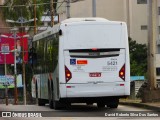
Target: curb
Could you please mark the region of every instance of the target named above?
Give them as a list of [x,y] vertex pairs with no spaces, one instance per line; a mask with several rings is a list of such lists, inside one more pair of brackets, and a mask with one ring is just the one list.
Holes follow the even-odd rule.
[[120,102],[121,105],[125,105],[137,107],[143,108],[156,111],[159,112],[160,112],[160,107],[156,106],[149,105],[144,103],[132,103],[124,102]]

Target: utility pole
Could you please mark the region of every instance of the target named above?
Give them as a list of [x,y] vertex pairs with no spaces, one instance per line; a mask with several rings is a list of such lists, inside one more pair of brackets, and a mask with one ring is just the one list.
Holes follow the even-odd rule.
[[6,53],[7,55],[6,51],[4,54],[5,60],[5,80],[6,78],[5,85],[5,91],[6,101],[6,105],[8,105],[8,90],[7,79],[7,75],[6,77],[7,73],[7,69],[6,60]]
[[51,27],[53,27],[54,23],[54,13],[53,0],[50,0],[50,9],[51,21]]
[[37,27],[36,18],[36,0],[34,0],[34,34],[36,35],[37,34],[37,30],[36,25]]
[[92,16],[95,17],[96,17],[96,0],[92,0]]
[[157,0],[148,0],[149,4],[148,2],[149,6],[148,4],[149,9],[148,7],[149,12],[147,13],[149,13],[148,18],[149,16],[148,21],[148,75],[149,89],[152,90],[156,89],[156,67],[155,63],[156,65],[155,59],[156,61],[156,48],[157,32]]
[[[28,35],[23,35],[23,33],[22,34],[22,49],[23,47],[22,52],[22,58],[23,56],[22,60],[23,58],[22,64],[22,68],[23,74],[22,72],[23,76],[23,93],[24,101],[24,105],[26,105],[26,91],[25,76],[25,68],[24,53],[24,42],[23,38],[26,37],[28,37]],[[15,51],[14,49],[15,53],[14,51],[15,55],[14,54],[15,68],[14,70],[15,74],[15,89],[16,87],[15,91],[16,95],[15,93],[15,104],[17,104],[17,90],[16,92],[17,88],[17,84],[16,80],[17,76],[16,63],[16,46],[17,48],[16,43],[17,34],[14,32],[14,37],[13,37],[15,41],[14,43],[15,45]],[[34,20],[32,19],[28,20],[28,21],[24,18],[23,17],[19,17],[17,21],[11,20],[5,20],[8,22],[17,23],[21,24],[21,28],[24,28],[23,27],[23,23],[33,22],[32,21]],[[22,30],[21,32],[24,32],[23,29]],[[20,38],[19,35],[18,38]]]
[[15,77],[14,84],[15,85],[14,88],[14,94],[15,92],[14,96],[14,100],[15,98],[14,104],[17,105],[18,103],[18,99],[17,86],[17,73],[16,60],[16,32],[15,30],[13,34],[14,36],[14,73]]
[[[23,27],[23,21],[21,22],[22,34],[22,72],[23,76],[22,74],[23,78],[23,93],[24,105],[26,105],[26,86],[25,73],[25,67],[24,54],[24,45],[23,32],[24,34]],[[21,18],[22,18],[22,17],[21,16]],[[24,29],[25,31],[25,28]]]
[[67,11],[66,9],[67,18],[70,18],[70,0],[65,1],[68,3],[66,3]]

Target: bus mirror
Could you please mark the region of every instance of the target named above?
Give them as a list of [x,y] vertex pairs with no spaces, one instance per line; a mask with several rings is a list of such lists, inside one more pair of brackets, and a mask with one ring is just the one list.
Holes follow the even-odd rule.
[[59,30],[59,35],[62,35],[62,30]]

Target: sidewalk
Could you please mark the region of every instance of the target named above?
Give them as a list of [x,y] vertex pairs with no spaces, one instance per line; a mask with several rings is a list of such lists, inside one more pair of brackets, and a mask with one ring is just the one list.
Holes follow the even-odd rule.
[[120,104],[124,105],[128,105],[136,107],[139,107],[151,110],[155,110],[160,112],[160,102],[146,103],[142,103],[141,100],[135,100],[125,99],[121,99],[120,102]]

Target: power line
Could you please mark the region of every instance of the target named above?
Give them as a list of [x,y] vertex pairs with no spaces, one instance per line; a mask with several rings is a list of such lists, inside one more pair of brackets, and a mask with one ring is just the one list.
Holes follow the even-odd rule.
[[[25,7],[36,6],[34,5],[38,6],[43,5],[47,5],[51,3],[38,3],[40,4],[36,4],[24,5],[14,5],[12,6],[0,5],[0,7],[4,8],[3,7],[5,8],[8,7]],[[65,0],[62,2],[52,2],[55,3],[63,3]]]
[[[58,2],[61,3],[56,9],[56,11],[62,6],[64,2],[67,2],[64,0],[62,2]],[[44,22],[45,18],[46,20],[47,15],[45,15],[45,17],[43,21],[40,22]],[[41,30],[39,29],[45,26],[41,26],[42,27],[39,27],[37,31]],[[55,15],[53,19],[55,19],[56,16]],[[46,26],[48,28],[50,26]],[[52,18],[50,17],[49,15],[50,19]]]

